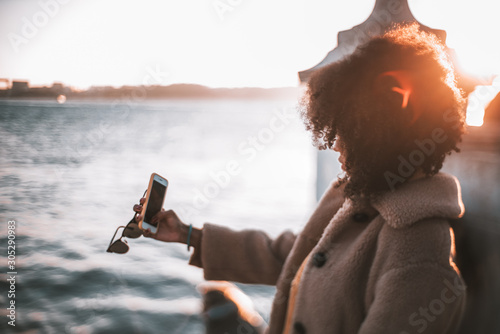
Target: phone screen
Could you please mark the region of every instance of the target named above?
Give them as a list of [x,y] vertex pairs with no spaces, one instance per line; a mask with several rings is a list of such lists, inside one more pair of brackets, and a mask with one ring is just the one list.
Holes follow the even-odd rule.
[[144,222],[153,226],[157,227],[157,223],[151,223],[153,216],[161,210],[166,190],[166,186],[161,184],[157,181],[153,181],[153,182],[147,208],[145,214],[144,218]]

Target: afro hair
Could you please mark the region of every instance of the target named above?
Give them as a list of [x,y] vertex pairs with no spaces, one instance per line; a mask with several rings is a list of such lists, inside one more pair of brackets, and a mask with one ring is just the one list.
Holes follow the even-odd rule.
[[373,38],[356,49],[350,56],[316,71],[311,77],[301,103],[301,114],[307,129],[311,131],[315,145],[321,149],[333,148],[336,138],[341,138],[345,173],[340,179],[340,184],[345,184],[345,196],[372,196],[385,191],[394,189],[409,180],[417,170],[428,176],[434,175],[441,169],[446,155],[459,150],[457,146],[465,130],[464,99],[462,91],[457,87],[454,70],[445,48],[436,36],[420,30],[418,24],[397,25],[381,36]]

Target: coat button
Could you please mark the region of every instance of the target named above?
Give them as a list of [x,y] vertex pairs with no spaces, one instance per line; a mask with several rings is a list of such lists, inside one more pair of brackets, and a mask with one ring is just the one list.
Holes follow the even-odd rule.
[[368,222],[369,220],[369,216],[367,214],[363,213],[357,213],[352,216],[352,217],[355,222]]
[[326,260],[326,255],[322,252],[317,252],[319,253],[315,253],[312,260],[314,266],[318,267],[319,268],[323,266],[325,264]]
[[295,322],[294,325],[294,331],[299,334],[306,334],[306,330],[304,326],[301,322]]

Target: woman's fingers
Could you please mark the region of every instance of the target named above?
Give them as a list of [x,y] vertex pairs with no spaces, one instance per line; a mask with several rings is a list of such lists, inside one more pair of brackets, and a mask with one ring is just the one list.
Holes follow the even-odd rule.
[[148,237],[149,238],[153,236],[153,235],[150,230],[151,229],[148,229],[143,231],[143,235],[144,237]]
[[133,211],[136,212],[140,213],[141,212],[143,208],[143,204],[144,204],[146,200],[144,197],[140,199],[139,204],[135,204],[133,207]]
[[151,219],[152,222],[155,223],[164,220],[168,217],[166,214],[165,210],[162,209],[162,210],[156,213]]

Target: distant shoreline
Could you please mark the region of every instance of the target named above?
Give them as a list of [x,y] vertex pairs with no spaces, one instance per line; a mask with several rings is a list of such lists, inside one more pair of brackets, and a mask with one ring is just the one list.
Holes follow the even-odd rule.
[[210,88],[205,86],[192,84],[176,84],[167,86],[124,86],[119,88],[109,87],[92,87],[84,91],[74,91],[68,87],[60,86],[56,88],[52,87],[24,87],[22,90],[18,89],[12,89],[0,90],[0,100],[54,100],[60,95],[64,95],[68,101],[75,100],[83,101],[94,100],[100,100],[105,101],[121,99],[142,100],[156,100],[189,99],[203,100],[226,99],[285,99],[296,98],[300,96],[303,90],[302,86],[294,87],[266,88],[251,87],[235,88]]

